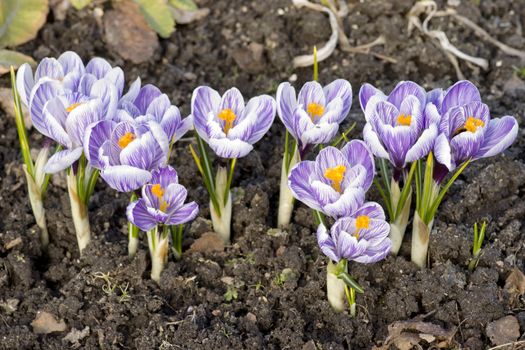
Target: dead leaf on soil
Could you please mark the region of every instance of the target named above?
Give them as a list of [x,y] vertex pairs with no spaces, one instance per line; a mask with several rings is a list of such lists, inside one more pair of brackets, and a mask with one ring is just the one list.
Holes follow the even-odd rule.
[[[10,88],[0,88],[0,107],[9,117],[15,118],[15,116],[12,92]],[[22,103],[22,113],[23,111],[25,125],[28,130],[33,126],[31,121],[30,114],[27,108]]]
[[189,250],[191,252],[199,252],[204,253],[217,251],[218,252],[222,252],[224,249],[224,243],[222,239],[219,235],[214,232],[206,232],[192,244]]
[[80,345],[80,340],[84,339],[86,337],[90,334],[90,328],[91,327],[87,326],[82,330],[78,330],[74,327],[63,339],[73,344],[71,345],[76,348],[81,346]]
[[520,328],[519,323],[516,317],[512,316],[506,316],[495,321],[489,323],[486,327],[486,334],[490,339],[493,345],[497,346],[509,343],[515,342],[519,338],[520,334]]
[[508,276],[505,283],[504,290],[508,293],[511,304],[515,304],[519,297],[525,293],[525,275],[515,266],[513,270]]
[[382,346],[372,348],[375,350],[387,350],[393,345],[401,350],[409,350],[416,346],[426,345],[425,348],[430,344],[438,348],[448,348],[453,346],[454,344],[453,338],[456,332],[455,328],[448,330],[446,330],[439,326],[428,322],[416,321],[410,320],[412,321],[398,321],[388,326],[388,336]]
[[47,334],[55,332],[62,332],[66,330],[66,323],[62,320],[57,320],[55,316],[47,312],[43,312],[39,311],[37,314],[36,318],[32,321],[31,325],[33,328],[33,332],[37,334]]
[[177,24],[188,24],[193,22],[198,21],[206,17],[211,11],[207,8],[203,8],[193,11],[178,9],[170,6],[170,10]]
[[114,9],[106,12],[104,16],[105,40],[109,47],[125,59],[127,59],[134,63],[141,63],[150,60],[159,45],[157,34],[149,27],[141,12],[139,6],[135,3],[130,1],[114,2]]

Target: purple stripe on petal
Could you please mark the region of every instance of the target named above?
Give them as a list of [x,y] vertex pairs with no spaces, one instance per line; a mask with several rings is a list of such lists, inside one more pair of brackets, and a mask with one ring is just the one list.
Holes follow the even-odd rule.
[[160,184],[162,188],[166,188],[170,184],[174,183],[178,183],[178,176],[176,171],[172,166],[166,166],[160,167],[152,172],[152,176],[151,181],[152,184]]
[[112,68],[111,66],[106,60],[99,57],[96,57],[91,59],[88,63],[86,67],[86,72],[91,74],[95,76],[97,79],[101,79],[105,77],[105,76]]
[[221,102],[221,98],[218,92],[206,86],[201,86],[194,90],[191,103],[191,113],[194,119],[195,128],[201,137],[203,137],[207,142],[208,138],[207,130],[208,119],[210,115],[215,119],[219,110],[219,106]]
[[302,161],[290,170],[290,174],[288,178],[288,185],[295,198],[304,203],[308,206],[315,209],[319,210],[321,209],[317,202],[317,201],[312,191],[309,179],[315,168],[315,162],[311,161]]
[[326,105],[326,101],[324,93],[322,88],[320,84],[314,81],[311,81],[304,84],[299,93],[298,98],[298,104],[301,105],[304,110],[307,110],[309,104],[313,103],[318,104],[324,107]]
[[403,101],[407,96],[412,95],[416,97],[420,102],[421,106],[426,104],[426,93],[424,89],[416,83],[411,81],[403,81],[398,83],[394,89],[390,94],[386,100],[391,103],[399,109]]
[[326,103],[328,104],[336,98],[340,98],[342,102],[341,119],[342,120],[347,116],[350,110],[352,102],[352,89],[351,85],[347,80],[341,79],[337,79],[323,88],[326,98]]
[[152,100],[147,109],[145,114],[147,114],[152,115],[157,122],[160,122],[163,118],[164,115],[168,109],[171,105],[170,101],[167,95],[165,94],[161,94]]
[[473,157],[477,155],[483,141],[483,131],[479,129],[475,132],[465,131],[454,137],[452,139],[450,142],[454,162],[457,166],[462,163],[468,159]]
[[86,158],[93,167],[99,169],[103,169],[103,164],[99,159],[99,153],[103,143],[109,140],[111,135],[112,130],[115,126],[115,122],[107,120],[103,120],[89,126],[86,131],[83,144],[84,148],[84,153]]
[[78,92],[82,93],[83,95],[90,96],[92,87],[97,80],[97,79],[94,75],[90,74],[85,74],[80,77],[80,80],[77,87]]
[[103,110],[101,102],[98,100],[91,100],[78,106],[71,111],[68,116],[65,127],[68,134],[69,135],[74,146],[82,146],[87,127],[91,124],[97,122],[102,119]]
[[19,68],[16,75],[16,84],[18,93],[20,97],[21,102],[27,107],[29,106],[29,101],[31,90],[35,84],[33,77],[32,69],[30,65],[24,62]]
[[329,102],[324,111],[324,115],[319,118],[315,118],[316,124],[327,123],[335,123],[339,124],[343,121],[346,116],[343,111],[344,106],[341,98],[337,97]]
[[44,77],[57,80],[61,80],[64,76],[64,71],[61,64],[54,58],[44,58],[39,64],[35,72],[35,81],[37,81]]
[[102,79],[95,82],[92,86],[90,93],[90,97],[96,97],[100,99],[102,103],[103,113],[100,117],[100,119],[113,119],[116,113],[118,101],[117,91],[115,86],[106,80]]
[[244,139],[247,143],[253,144],[259,141],[266,133],[270,128],[274,120],[276,112],[276,104],[274,99],[267,94],[251,98],[243,112],[246,119],[252,120],[253,126],[252,131],[248,139]]
[[190,126],[191,128],[191,123],[187,123],[187,127],[186,130],[181,129],[181,115],[179,109],[175,106],[169,106],[165,113],[161,116],[160,125],[166,134],[170,142],[173,142],[175,138],[178,139],[184,135],[187,131]]
[[388,151],[390,157],[390,161],[398,168],[403,168],[406,163],[405,156],[412,144],[412,132],[410,128],[401,126],[393,128],[393,127],[386,125],[381,129],[382,139],[385,147]]
[[515,118],[510,116],[505,116],[500,119],[498,118],[490,120],[485,129],[484,138],[482,145],[475,158],[483,158],[496,155],[502,152],[506,149],[513,143],[517,136],[518,130],[518,124]]
[[294,132],[293,124],[295,124],[294,117],[294,113],[297,103],[295,89],[287,82],[280,84],[277,90],[276,96],[277,104],[277,111],[280,118],[283,123],[287,129],[292,135],[296,139],[299,137]]
[[116,87],[117,95],[117,99],[121,97],[123,92],[125,82],[124,73],[120,67],[116,67],[114,68],[113,68],[105,75],[104,79],[108,81]]
[[198,205],[194,202],[190,202],[182,206],[176,211],[171,215],[169,217],[166,224],[171,225],[177,225],[186,223],[193,220],[197,215],[199,211]]
[[365,215],[371,218],[382,220],[386,220],[386,217],[383,209],[380,204],[379,204],[375,202],[366,202],[355,212],[354,216],[357,217],[363,215]]
[[[311,127],[309,122],[307,125],[310,127],[303,131],[300,140],[304,148],[307,145],[314,144],[312,145],[320,144],[329,143],[336,135],[339,129],[339,124],[335,123],[322,123],[312,126]],[[305,119],[302,119],[301,122],[305,121]],[[301,125],[298,126],[301,127]]]
[[389,159],[388,153],[382,144],[378,136],[375,131],[373,131],[371,124],[367,123],[363,130],[363,138],[366,143],[370,148],[373,154],[377,157],[385,159]]
[[155,86],[151,84],[147,84],[141,88],[134,102],[138,109],[140,110],[141,114],[145,114],[150,104],[158,97],[162,95],[162,92]]
[[310,183],[311,188],[311,192],[319,206],[322,207],[328,204],[332,203],[336,201],[340,198],[341,194],[336,191],[332,186],[323,182],[315,180]]
[[354,215],[353,214],[363,205],[365,197],[365,192],[362,188],[358,187],[353,187],[351,188],[347,188],[337,201],[324,206],[322,209],[323,212],[328,215],[335,219],[342,217]]
[[439,111],[441,108],[443,99],[445,94],[444,90],[440,88],[437,88],[432,90],[427,93],[426,104],[432,103]]
[[63,68],[64,75],[67,75],[68,73],[75,72],[81,75],[85,73],[85,68],[81,58],[75,52],[71,51],[67,51],[59,56],[58,61],[62,66]]
[[429,153],[433,149],[435,140],[437,136],[437,129],[436,125],[431,125],[428,129],[424,130],[416,142],[408,151],[405,158],[405,162],[410,163],[422,158],[426,157]]
[[29,107],[32,121],[36,129],[45,135],[46,125],[47,121],[43,113],[43,109],[46,102],[57,96],[63,92],[61,86],[57,81],[53,80],[45,79],[40,80],[42,81],[37,82],[31,92],[29,103]]
[[101,171],[101,176],[108,184],[112,188],[120,192],[129,192],[138,189],[148,182],[151,178],[151,175],[149,171],[126,165],[118,165],[116,166],[111,166],[107,167]]
[[366,83],[360,88],[359,95],[359,99],[361,108],[365,113],[369,101],[372,97],[377,96],[377,100],[383,100],[387,99],[383,92],[368,83]]
[[252,145],[248,143],[238,139],[232,140],[225,138],[220,139],[210,139],[209,144],[212,149],[219,157],[226,158],[241,158],[245,156],[253,149]]
[[467,104],[471,102],[481,102],[481,97],[479,92],[475,85],[468,81],[459,81],[447,90],[443,99],[441,111],[444,113],[454,107],[463,105]]
[[123,102],[131,102],[135,100],[138,95],[139,94],[141,85],[141,81],[140,77],[136,77],[138,78],[130,85],[128,92],[121,97],[119,101],[119,108]]
[[244,114],[243,113],[245,102],[244,104],[244,99],[241,93],[238,89],[234,87],[226,91],[223,95],[220,104],[219,111],[225,110],[223,109],[228,109],[232,110],[237,117],[234,122],[234,126],[237,122],[241,122]]
[[163,195],[164,200],[168,203],[168,208],[166,212],[169,214],[173,213],[175,211],[183,205],[186,199],[187,195],[187,191],[185,187],[177,183],[169,184],[165,189],[164,196]]
[[348,171],[353,164],[349,164],[348,159],[340,150],[332,146],[328,146],[321,150],[316,158],[315,164],[315,171],[318,177],[324,177],[324,172],[329,168],[333,168],[342,165],[346,167]]
[[155,218],[150,215],[145,204],[143,198],[129,204],[126,211],[127,217],[130,222],[144,231],[148,231],[154,228],[157,224]]
[[367,190],[371,185],[373,181],[375,174],[375,164],[374,159],[372,153],[366,143],[360,140],[352,140],[344,146],[341,150],[341,152],[348,161],[351,166],[358,164],[363,166],[366,170],[366,178],[363,187]]
[[44,173],[56,173],[67,168],[73,164],[73,163],[79,159],[83,151],[82,146],[74,149],[63,150],[56,153],[51,157],[50,157],[48,161],[44,167]]
[[317,238],[318,244],[322,252],[333,261],[338,262],[340,258],[336,254],[336,248],[334,243],[331,237],[328,233],[326,228],[323,224],[319,224],[317,231]]

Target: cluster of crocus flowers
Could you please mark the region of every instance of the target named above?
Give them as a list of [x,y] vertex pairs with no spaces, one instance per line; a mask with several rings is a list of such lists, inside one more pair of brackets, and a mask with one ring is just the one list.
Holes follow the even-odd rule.
[[[363,131],[364,140],[370,147],[375,156],[381,159],[379,163],[384,184],[378,186],[387,207],[391,224],[392,252],[397,255],[408,222],[412,190],[412,180],[415,179],[416,199],[416,208],[413,221],[411,260],[419,266],[426,266],[429,237],[435,214],[446,192],[455,180],[472,160],[496,155],[510,146],[517,136],[518,126],[515,118],[508,116],[498,119],[491,119],[488,107],[482,103],[478,89],[469,81],[460,81],[447,90],[437,89],[427,92],[414,82],[402,82],[387,96],[367,83],[360,90],[360,101],[367,123]],[[441,183],[449,172],[455,172],[442,188]],[[392,181],[388,181],[389,170],[384,161],[389,161],[391,165]],[[399,187],[400,180],[404,181],[403,190]],[[426,165],[422,164],[426,158]]]
[[[23,127],[20,103],[27,104],[33,124],[38,131],[58,144],[57,151],[47,160],[50,147],[46,147],[34,165],[24,151],[24,161],[28,170],[28,188],[36,220],[40,221],[38,201],[32,198],[38,195],[41,204],[42,193],[50,179],[48,175],[67,169],[67,181],[73,219],[81,255],[90,240],[90,232],[87,205],[99,175],[116,191],[131,193],[134,210],[128,211],[130,220],[130,255],[134,254],[138,244],[138,229],[147,230],[153,265],[152,275],[157,280],[166,257],[158,251],[167,241],[164,233],[154,237],[153,228],[143,223],[147,217],[141,209],[145,209],[160,227],[167,227],[173,234],[180,249],[182,224],[193,219],[199,210],[196,204],[183,205],[187,191],[177,183],[176,171],[167,165],[172,144],[186,133],[192,126],[192,118],[182,119],[178,108],[170,103],[169,98],[153,85],[141,86],[141,80],[137,79],[124,95],[124,75],[121,69],[100,58],[94,58],[85,67],[79,56],[72,52],[66,52],[57,59],[45,58],[38,66],[34,75],[28,65],[22,66],[13,82],[17,120],[22,150],[28,149],[27,136]],[[152,193],[158,196],[156,202],[147,196],[137,201],[139,189],[145,186],[142,194]],[[180,258],[181,249],[176,251]]]
[[[199,155],[191,148],[196,163],[204,181],[210,197],[210,210],[214,231],[219,234],[227,244],[230,240],[232,201],[230,187],[237,158],[241,158],[247,155],[253,148],[253,144],[259,141],[266,133],[272,125],[276,110],[275,101],[271,96],[263,95],[251,98],[246,105],[240,90],[232,87],[221,96],[218,92],[207,86],[200,86],[193,93],[191,104],[191,112],[197,136]],[[205,142],[211,148],[218,157],[226,159],[229,163],[228,167],[219,166],[215,176],[214,176]]]
[[365,201],[365,194],[373,182],[375,168],[373,155],[364,141],[352,140],[341,149],[329,146],[320,151],[315,161],[302,161],[290,170],[289,187],[294,197],[316,211],[337,220],[328,231],[325,221],[319,214],[320,222],[317,232],[318,243],[322,251],[330,260],[327,270],[327,293],[329,302],[335,310],[342,311],[344,307],[344,296],[348,299],[351,313],[355,315],[355,290],[363,291],[349,275],[347,265],[349,261],[369,264],[384,259],[390,251],[391,243],[388,237],[390,227],[385,220],[384,211],[378,203]]
[[[324,87],[315,81],[306,82],[297,95],[293,86],[286,82],[279,85],[276,97],[278,114],[286,129],[285,149],[281,173],[280,198],[278,214],[278,226],[284,226],[289,225],[293,208],[293,197],[288,187],[288,177],[291,168],[307,155],[314,146],[330,143],[337,133],[340,125],[350,111],[352,99],[352,89],[349,81],[338,79]],[[289,140],[290,135],[293,140],[291,146]]]

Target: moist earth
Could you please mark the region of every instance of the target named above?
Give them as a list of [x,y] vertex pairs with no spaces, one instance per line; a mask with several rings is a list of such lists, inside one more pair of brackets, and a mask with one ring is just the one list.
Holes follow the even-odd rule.
[[[207,194],[188,149],[191,135],[177,143],[171,160],[183,184],[189,188],[189,197],[201,206],[200,216],[186,229],[183,244],[185,252],[181,261],[170,261],[162,274],[160,287],[149,279],[149,254],[144,240],[134,259],[128,259],[125,210],[129,198],[99,182],[89,206],[93,240],[81,258],[78,253],[63,175],[54,177],[45,202],[51,241],[47,255],[39,249],[38,229],[29,208],[14,120],[0,109],[0,348],[9,349],[351,349],[368,349],[384,344],[394,321],[421,320],[454,334],[445,347],[483,349],[493,344],[487,326],[509,314],[519,321],[519,335],[525,331],[524,301],[512,297],[503,286],[514,268],[524,269],[525,159],[523,131],[506,154],[472,163],[451,188],[437,216],[430,242],[429,268],[421,270],[409,261],[410,236],[406,240],[399,255],[373,265],[350,264],[351,273],[367,291],[357,297],[358,317],[332,311],[326,299],[326,258],[318,250],[313,219],[305,206],[297,205],[289,228],[272,231],[276,224],[280,169],[285,127],[277,120],[269,132],[250,155],[240,160],[234,180],[233,242],[222,251],[206,252],[187,251],[194,241],[210,230]],[[127,62],[105,45],[103,28],[94,16],[94,5],[80,11],[68,10],[65,20],[55,20],[52,12],[37,38],[18,49],[39,59],[73,49],[85,60],[99,55],[124,68],[129,82],[140,74],[143,82],[157,84],[187,116],[192,89],[205,83],[221,91],[236,85],[246,97],[264,93],[274,95],[280,81],[295,80],[296,87],[312,78],[311,68],[295,69],[290,65],[294,56],[310,52],[312,45],[322,46],[331,34],[326,15],[295,7],[287,0],[243,1],[201,0],[198,6],[211,8],[205,20],[179,27],[169,39],[161,40],[150,62],[137,65]],[[413,1],[349,1],[350,13],[343,23],[351,45],[365,44],[384,34],[386,43],[371,50],[395,59],[398,63],[390,63],[366,54],[348,54],[337,49],[330,58],[320,63],[319,78],[324,84],[336,78],[347,78],[354,88],[354,105],[343,129],[356,122],[351,138],[360,138],[364,120],[356,95],[361,84],[367,81],[387,91],[401,80],[414,80],[427,88],[446,87],[458,78],[442,49],[415,30],[409,35],[406,16]],[[490,59],[488,71],[460,62],[463,73],[479,87],[494,116],[515,115],[521,125],[525,107],[525,85],[517,71],[524,63],[506,54],[449,18],[434,18],[430,27],[445,31],[452,43],[469,54]],[[522,27],[525,22],[525,1],[463,1],[455,8],[500,41],[518,49],[525,49]],[[475,272],[468,272],[474,222],[489,221],[482,257]],[[32,324],[38,312],[47,312],[65,323],[65,330],[45,335],[37,334]],[[39,145],[43,140],[34,129],[30,134],[32,145]],[[419,344],[426,349],[433,340],[428,337]],[[98,5],[104,12],[111,9],[110,2]],[[372,190],[368,198],[380,201],[379,195]],[[8,77],[1,78],[0,86],[9,87]],[[254,47],[263,49],[262,55],[252,55]]]

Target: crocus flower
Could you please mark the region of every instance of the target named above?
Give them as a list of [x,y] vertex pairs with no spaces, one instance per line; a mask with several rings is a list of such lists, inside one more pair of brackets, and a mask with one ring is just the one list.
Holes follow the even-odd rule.
[[309,145],[323,144],[329,142],[337,134],[340,124],[346,117],[350,111],[352,100],[352,90],[349,82],[342,79],[338,79],[323,88],[320,84],[314,81],[308,82],[302,87],[297,97],[295,90],[290,84],[286,82],[279,85],[276,96],[278,115],[290,134],[297,140],[299,148],[302,152]]
[[360,206],[364,203],[365,193],[371,186],[375,172],[374,160],[371,152],[364,142],[357,140],[352,140],[340,150],[334,147],[329,146],[320,151],[315,161],[301,161],[291,170],[289,178],[289,186],[295,198],[301,201],[310,207],[334,218],[353,215]]
[[372,202],[368,202],[356,211],[352,217],[345,217],[337,220],[331,228],[329,232],[323,224],[319,225],[317,232],[318,243],[322,252],[334,262],[338,262],[342,259],[368,264],[376,262],[383,259],[389,254],[391,243],[388,237],[390,226],[385,220],[385,215],[383,210],[379,204]]
[[57,81],[47,78],[43,78],[32,88],[29,104],[30,113],[33,124],[38,131],[62,145],[64,150],[56,153],[50,158],[44,169],[47,173],[55,173],[67,168],[82,156],[83,138],[87,128],[91,124],[103,120],[112,119],[115,113],[118,100],[116,87],[110,82],[104,79],[99,80],[89,87],[83,84],[81,89],[75,92],[68,91]]
[[501,118],[491,119],[488,106],[482,103],[478,89],[470,81],[460,81],[455,84],[444,93],[441,103],[437,106],[442,115],[439,125],[439,135],[436,140],[434,148],[434,153],[437,161],[451,171],[469,159],[473,160],[493,156],[502,152],[510,146],[517,137],[518,129],[518,124],[515,118],[511,116],[505,116]]
[[101,121],[92,125],[88,128],[84,137],[84,154],[93,167],[101,170],[101,177],[107,182],[109,186],[121,192],[128,192],[139,188],[151,180],[152,176],[150,172],[167,163],[168,141],[166,135],[157,123],[152,122],[139,126],[133,123],[125,122],[116,123],[112,121]]
[[170,166],[166,166],[153,171],[149,184],[145,185],[142,190],[142,197],[128,206],[127,211],[127,216],[129,221],[144,231],[149,231],[159,224],[168,225],[177,225],[185,223],[194,219],[197,215],[199,210],[198,205],[194,202],[184,204],[187,196],[187,192],[186,188],[178,183],[178,178],[176,170]]
[[24,64],[18,69],[17,76],[17,88],[22,102],[28,107],[30,103],[31,91],[40,80],[45,79],[50,79],[55,81],[67,91],[74,92],[81,90],[88,91],[95,82],[101,79],[104,79],[115,85],[118,99],[122,95],[124,84],[124,74],[121,68],[117,67],[112,67],[106,60],[96,57],[90,60],[85,67],[81,59],[75,52],[67,51],[62,54],[58,59],[52,58],[44,58],[39,64],[33,76],[30,64]]
[[205,140],[217,155],[224,158],[238,158],[246,156],[253,148],[253,144],[260,140],[272,125],[275,115],[276,108],[274,99],[266,94],[252,98],[246,105],[242,95],[238,89],[232,88],[225,92],[222,98],[218,92],[209,87],[200,86],[193,93],[191,104],[191,110],[195,128],[201,138]]
[[133,121],[139,124],[154,121],[160,124],[171,143],[181,138],[192,126],[193,122],[191,117],[181,119],[181,115],[179,109],[170,103],[168,96],[164,94],[154,85],[148,84],[139,89],[140,80],[137,87],[137,82],[133,83],[128,92],[119,102],[119,108],[124,110],[128,113],[117,113],[117,117],[118,121]]
[[432,149],[437,133],[439,118],[439,113],[433,104],[427,104],[427,95],[424,89],[414,82],[406,81],[398,84],[388,96],[369,84],[362,85],[359,95],[360,103],[367,122],[363,131],[364,139],[376,157],[389,159],[396,169],[403,169],[406,165],[427,155]]

